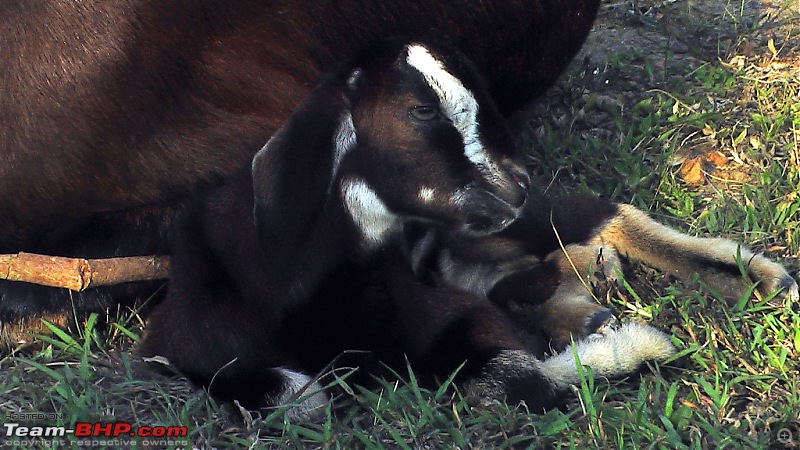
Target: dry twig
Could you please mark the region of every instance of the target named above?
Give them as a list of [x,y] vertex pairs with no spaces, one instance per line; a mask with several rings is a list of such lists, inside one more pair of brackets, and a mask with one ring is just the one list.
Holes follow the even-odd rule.
[[59,257],[20,252],[21,253],[0,255],[0,279],[25,282],[77,291],[85,290],[91,286],[110,285],[133,281],[154,280],[168,278],[169,256],[143,256],[100,259],[90,259]]

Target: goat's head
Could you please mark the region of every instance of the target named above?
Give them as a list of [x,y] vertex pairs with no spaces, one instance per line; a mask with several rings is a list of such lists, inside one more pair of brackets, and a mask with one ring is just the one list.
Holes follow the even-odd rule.
[[[470,62],[454,52],[439,52],[424,44],[389,45],[368,53],[340,74],[324,82],[309,98],[254,160],[254,177],[257,208],[275,203],[276,192],[292,190],[296,198],[286,203],[291,205],[302,203],[310,191],[323,192],[329,197],[338,196],[367,242],[380,242],[386,234],[407,220],[417,220],[473,234],[486,234],[503,229],[516,218],[526,199],[529,178],[509,136],[504,120],[491,100],[481,78]],[[317,165],[314,171],[295,172],[300,162]],[[327,140],[328,156],[316,149]],[[323,200],[313,200],[311,206],[321,209]],[[294,147],[292,155],[280,148]],[[327,112],[314,118],[314,110]],[[309,177],[317,177],[310,188]],[[302,178],[302,183],[287,177]],[[290,172],[279,175],[277,170]]]

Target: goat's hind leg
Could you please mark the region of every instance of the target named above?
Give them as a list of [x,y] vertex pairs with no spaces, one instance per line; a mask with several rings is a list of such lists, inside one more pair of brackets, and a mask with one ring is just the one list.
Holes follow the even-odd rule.
[[[394,337],[391,352],[402,351],[416,367],[423,367],[444,378],[463,361],[467,361],[462,373],[470,378],[466,388],[470,394],[484,400],[505,400],[512,405],[523,400],[532,411],[554,406],[570,385],[580,381],[578,366],[571,349],[546,359],[539,359],[525,349],[515,336],[514,328],[503,312],[484,297],[473,295],[457,289],[424,285],[407,276],[395,274],[385,286],[389,286],[394,320],[381,322],[379,333],[371,342],[379,342],[381,334],[387,333]],[[576,351],[581,364],[593,366],[595,376],[613,377],[626,374],[634,370],[645,360],[663,360],[674,353],[674,348],[666,335],[648,326],[635,324],[626,324],[599,337],[586,340],[576,339]]]
[[462,361],[468,361],[463,372],[468,376],[467,391],[470,396],[484,401],[503,400],[513,405],[523,401],[533,412],[555,406],[571,385],[580,381],[579,365],[590,365],[594,370],[595,376],[612,377],[624,375],[633,371],[644,361],[665,359],[674,353],[674,348],[666,335],[646,325],[626,324],[599,337],[586,340],[577,340],[575,348],[579,363],[570,349],[547,359],[538,359],[516,340],[513,326],[502,312],[483,298],[455,290],[423,288],[408,285],[401,290],[404,294],[397,312],[398,322],[389,328],[404,334],[403,344],[393,348],[395,352],[402,350],[416,366],[426,367],[440,377],[445,377]]
[[511,303],[519,311],[511,314],[514,320],[523,323],[527,331],[540,330],[549,340],[550,346],[556,349],[564,349],[572,339],[578,340],[594,334],[601,334],[618,325],[618,321],[611,311],[598,303],[593,293],[595,284],[602,282],[615,282],[617,273],[621,270],[620,261],[614,252],[597,245],[573,243],[551,253],[541,262],[512,271],[494,285],[487,295],[497,305],[505,308]]
[[748,288],[742,282],[742,268],[751,281],[760,283],[759,290],[766,295],[777,292],[791,301],[798,301],[798,286],[796,282],[783,266],[731,240],[723,238],[700,238],[681,233],[655,221],[642,211],[630,205],[619,205],[619,213],[606,223],[598,234],[601,241],[617,250],[620,254],[632,259],[641,261],[685,279],[695,273],[724,296],[739,298]]
[[597,245],[587,244],[568,244],[562,249],[556,250],[547,257],[546,261],[552,262],[558,269],[560,282],[554,293],[539,309],[541,328],[549,338],[553,348],[562,349],[569,345],[572,339],[576,340],[596,334],[604,334],[618,326],[618,322],[611,310],[599,304],[594,295],[592,284],[607,281],[616,282],[616,276],[622,270],[620,262],[615,252]]
[[593,295],[593,283],[614,281],[621,268],[620,261],[613,249],[604,247],[597,232],[619,211],[615,204],[594,196],[574,195],[551,201],[543,199],[529,204],[524,214],[512,228],[502,234],[507,241],[506,247],[522,249],[527,252],[524,257],[514,256],[515,261],[524,261],[541,254],[540,262],[527,265],[505,263],[511,269],[502,271],[503,277],[494,283],[487,297],[500,306],[511,300],[517,303],[536,305],[534,326],[544,332],[555,349],[564,348],[573,339],[578,340],[593,334],[602,333],[618,325],[612,312],[597,302]]

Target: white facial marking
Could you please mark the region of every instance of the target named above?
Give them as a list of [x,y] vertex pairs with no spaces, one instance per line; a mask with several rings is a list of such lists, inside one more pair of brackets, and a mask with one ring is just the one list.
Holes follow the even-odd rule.
[[357,142],[356,132],[352,117],[348,110],[343,115],[340,124],[335,133],[334,138],[334,150],[332,170],[332,181],[335,179],[342,161],[347,152],[353,148]]
[[484,167],[488,166],[490,162],[480,138],[477,119],[478,109],[478,104],[472,92],[465,87],[458,79],[445,70],[443,63],[432,56],[426,48],[418,44],[409,46],[407,57],[407,63],[418,70],[439,98],[443,112],[452,122],[461,135],[465,146],[465,155],[473,164]]
[[345,205],[353,220],[360,230],[367,244],[374,245],[382,243],[386,235],[400,223],[398,217],[390,211],[374,191],[363,180],[346,180],[342,186],[342,195]]
[[435,196],[435,189],[425,186],[423,186],[418,193],[418,198],[424,203],[428,203],[432,202]]

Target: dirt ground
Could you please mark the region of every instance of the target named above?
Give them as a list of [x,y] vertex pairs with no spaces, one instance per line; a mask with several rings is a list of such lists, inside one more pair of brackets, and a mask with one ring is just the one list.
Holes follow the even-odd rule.
[[[723,67],[735,70],[756,69],[757,76],[764,78],[793,76],[800,79],[800,3],[795,0],[631,0],[623,1],[607,0],[602,3],[596,23],[571,68],[545,97],[516,119],[523,128],[522,141],[532,137],[534,145],[542,138],[542,123],[547,122],[555,128],[608,140],[614,117],[606,113],[613,108],[629,119],[625,111],[658,91],[667,95],[684,90],[695,72],[707,66]],[[694,167],[680,167],[690,160],[702,158],[702,166],[695,167],[726,181],[746,181],[750,175],[747,164],[732,165],[714,161],[714,154],[723,146],[712,132],[704,132],[688,136],[672,157],[671,165],[689,171]],[[724,111],[727,123],[747,122],[757,107],[752,92],[742,92],[742,87],[735,86],[727,93],[708,92],[709,101],[718,103],[717,111]],[[707,180],[691,180],[696,174],[682,174],[690,184],[701,185]]]

